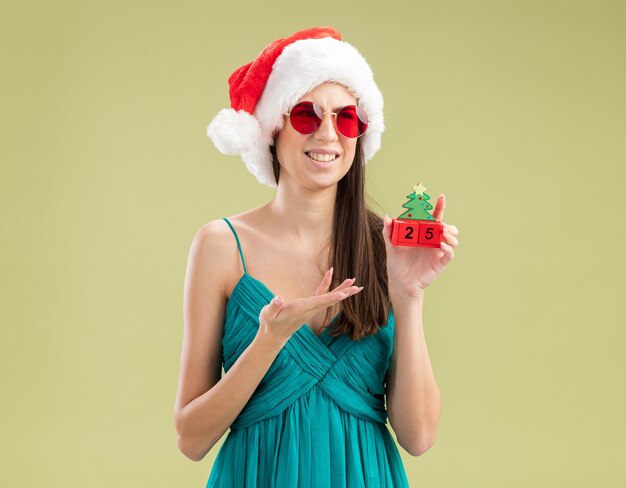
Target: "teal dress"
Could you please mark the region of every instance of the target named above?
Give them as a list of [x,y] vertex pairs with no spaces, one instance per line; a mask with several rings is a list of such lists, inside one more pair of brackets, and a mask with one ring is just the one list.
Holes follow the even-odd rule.
[[[390,311],[388,322],[378,332],[357,342],[344,335],[337,337],[330,336],[326,327],[319,337],[307,324],[303,324],[286,342],[250,399],[233,423],[218,453],[207,483],[206,487],[305,488],[408,487],[408,481],[398,449],[386,425],[385,392],[384,383],[393,347],[394,314]],[[237,233],[228,219],[224,218],[235,235],[244,270],[227,303],[222,343],[224,371],[228,371],[253,340],[259,327],[258,316],[262,308],[275,296],[262,282],[248,274]]]

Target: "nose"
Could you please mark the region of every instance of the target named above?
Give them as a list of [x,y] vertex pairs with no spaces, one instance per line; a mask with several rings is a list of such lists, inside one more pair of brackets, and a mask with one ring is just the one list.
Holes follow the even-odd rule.
[[334,115],[331,113],[327,113],[323,115],[321,124],[317,131],[314,133],[315,139],[319,140],[328,141],[333,141],[338,139],[338,135],[334,125]]

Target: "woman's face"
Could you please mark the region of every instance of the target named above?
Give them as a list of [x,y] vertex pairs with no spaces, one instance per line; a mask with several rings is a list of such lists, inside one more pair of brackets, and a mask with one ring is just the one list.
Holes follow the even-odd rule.
[[[291,124],[288,116],[284,115],[284,124],[281,130],[277,133],[275,141],[276,151],[280,167],[280,173],[279,184],[284,184],[292,180],[302,185],[312,188],[321,188],[336,184],[349,171],[355,156],[357,138],[348,138],[339,133],[336,129],[334,118],[329,112],[336,112],[341,107],[346,105],[357,104],[355,97],[342,85],[335,83],[327,82],[319,85],[299,99],[297,103],[304,101],[314,102],[320,106],[325,114],[321,125],[315,133],[306,135],[295,130]],[[323,162],[317,163],[309,155],[317,150],[330,150],[337,154],[336,158],[331,162]]]

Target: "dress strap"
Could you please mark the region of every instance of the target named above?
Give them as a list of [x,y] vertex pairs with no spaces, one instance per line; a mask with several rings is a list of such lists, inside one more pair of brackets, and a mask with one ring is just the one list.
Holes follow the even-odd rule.
[[229,220],[225,217],[223,217],[223,218],[230,227],[236,239],[237,244],[240,256],[241,256],[242,263],[243,265],[244,271],[247,275],[247,271],[240,243],[240,241],[236,232],[233,226]]

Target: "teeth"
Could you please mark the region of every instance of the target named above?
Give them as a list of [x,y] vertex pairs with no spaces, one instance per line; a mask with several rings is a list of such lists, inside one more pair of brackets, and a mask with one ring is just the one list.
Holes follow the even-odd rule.
[[324,154],[310,153],[306,153],[308,156],[315,160],[323,162],[328,162],[332,161],[336,159],[336,155],[332,154]]

